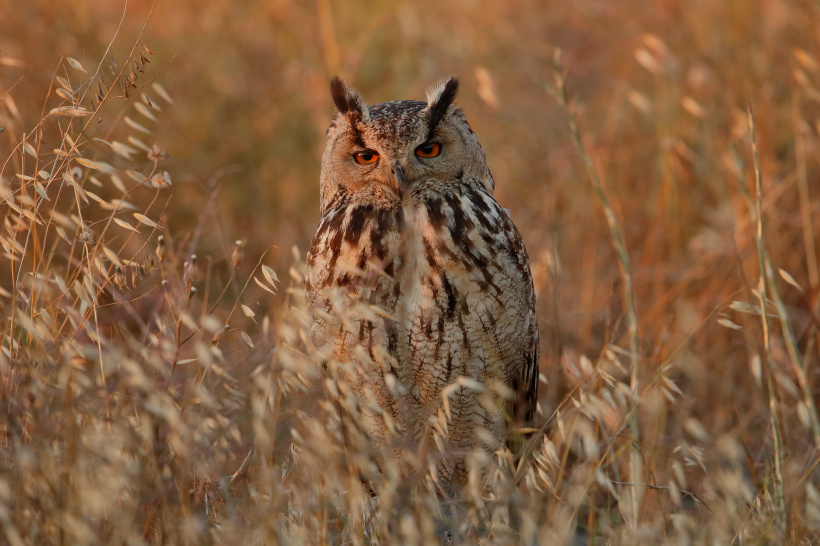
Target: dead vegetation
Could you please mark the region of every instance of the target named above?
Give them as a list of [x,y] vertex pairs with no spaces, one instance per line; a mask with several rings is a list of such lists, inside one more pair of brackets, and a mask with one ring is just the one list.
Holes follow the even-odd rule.
[[[207,59],[203,65],[175,67],[171,33],[186,28],[188,3],[137,7],[141,22],[109,17],[106,41],[52,61],[39,50],[0,51],[0,247],[0,537],[9,544],[342,544],[429,544],[451,528],[458,540],[484,544],[812,544],[820,533],[820,426],[817,409],[820,311],[818,146],[820,81],[819,8],[811,2],[761,2],[703,6],[697,14],[676,1],[641,15],[584,1],[549,11],[525,1],[509,14],[489,5],[465,24],[456,7],[442,6],[435,16],[451,19],[460,60],[424,40],[436,34],[437,21],[413,8],[366,14],[362,33],[351,14],[319,1],[311,23],[290,21],[308,8],[272,1],[242,28],[216,3],[202,8],[201,30],[228,33],[232,49],[207,41],[177,56]],[[406,449],[411,474],[390,466],[379,472],[372,448],[357,424],[362,410],[306,345],[302,253],[287,251],[314,229],[321,132],[331,116],[325,72],[355,73],[375,97],[395,98],[431,79],[409,56],[378,25],[385,20],[406,40],[442,53],[434,75],[461,71],[474,77],[476,89],[459,99],[488,149],[501,204],[513,210],[530,250],[544,324],[540,422],[517,460],[508,452],[473,454],[474,475],[489,474],[489,490],[473,479],[457,499],[445,499],[430,467],[435,454]],[[217,83],[238,56],[277,67],[291,79],[272,90],[263,75]],[[314,44],[319,52],[296,65],[289,41]],[[265,24],[282,32],[268,38],[277,51],[259,54]],[[619,38],[617,23],[641,27],[634,39]],[[92,25],[73,13],[60,15],[84,32]],[[446,400],[432,427],[446,435]],[[43,7],[30,29],[49,21]]]

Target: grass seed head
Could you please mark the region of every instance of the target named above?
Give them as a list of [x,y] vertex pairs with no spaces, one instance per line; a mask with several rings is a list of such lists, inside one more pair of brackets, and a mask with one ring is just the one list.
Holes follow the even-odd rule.
[[166,254],[166,245],[164,236],[160,235],[157,240],[157,246],[155,250],[155,253],[160,264],[162,264],[165,258]]

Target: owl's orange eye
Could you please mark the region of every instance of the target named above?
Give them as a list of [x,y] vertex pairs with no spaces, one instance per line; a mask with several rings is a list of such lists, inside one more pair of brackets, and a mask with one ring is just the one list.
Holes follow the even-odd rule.
[[415,150],[415,154],[420,157],[425,158],[430,158],[435,157],[439,155],[441,151],[441,145],[437,143],[427,143],[421,145]]
[[354,154],[354,158],[357,163],[364,165],[372,164],[376,162],[379,158],[379,154],[371,150],[368,150]]

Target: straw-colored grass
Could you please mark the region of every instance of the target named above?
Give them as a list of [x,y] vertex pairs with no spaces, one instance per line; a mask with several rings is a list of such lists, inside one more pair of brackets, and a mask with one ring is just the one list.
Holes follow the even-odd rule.
[[[0,1],[4,22],[0,53],[0,544],[431,544],[450,531],[458,544],[811,544],[820,541],[820,423],[818,419],[820,287],[817,258],[820,235],[820,6],[813,2],[617,2],[452,2],[430,7],[420,3],[164,2],[123,5],[85,0],[69,3]],[[317,223],[319,159],[332,108],[326,82],[338,72],[374,101],[421,97],[426,84],[454,72],[465,82],[459,102],[486,148],[502,205],[510,209],[529,249],[539,301],[542,353],[538,426],[518,452],[472,453],[473,477],[457,497],[447,498],[434,473],[436,449],[405,449],[403,464],[383,463],[362,429],[359,404],[307,342],[303,252]],[[431,428],[446,436],[446,404]]]

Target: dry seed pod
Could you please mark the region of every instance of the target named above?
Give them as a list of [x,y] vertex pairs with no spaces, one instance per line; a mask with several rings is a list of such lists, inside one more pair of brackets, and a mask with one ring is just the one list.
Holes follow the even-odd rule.
[[157,247],[155,251],[157,257],[160,263],[163,263],[166,252],[166,246],[164,236],[159,236],[157,242]]
[[222,337],[230,328],[231,327],[227,324],[226,324],[216,332],[213,337],[212,341],[212,345],[214,345],[218,344]]
[[166,170],[161,173],[157,173],[153,175],[149,182],[149,185],[155,188],[162,189],[172,186],[170,176]]
[[194,253],[191,257],[190,261],[186,261],[184,265],[183,282],[185,284],[187,292],[190,292],[192,288],[192,285],[196,275],[196,263],[197,257]]
[[[153,144],[150,153],[148,154],[148,158],[154,161],[167,158],[168,156],[164,149],[157,145],[158,144]],[[170,186],[170,177],[166,171],[162,174],[168,179],[168,183]]]
[[244,256],[244,242],[237,239],[235,248],[232,254],[231,259],[234,269],[238,268],[239,264]]
[[84,228],[77,237],[77,240],[81,242],[81,243],[94,244],[96,240],[96,236],[92,230],[88,228]]
[[120,266],[115,266],[115,272],[113,276],[113,282],[121,289],[125,287],[127,283],[127,278],[125,273]]

